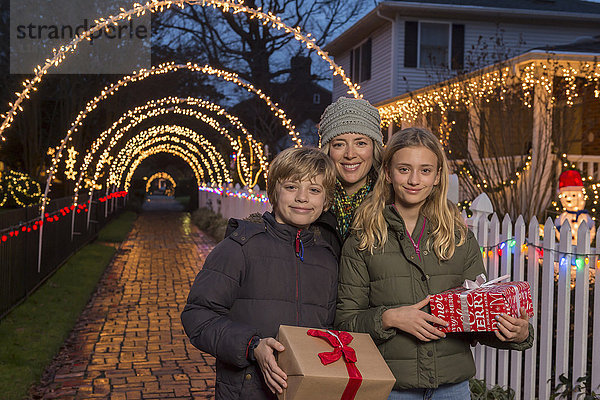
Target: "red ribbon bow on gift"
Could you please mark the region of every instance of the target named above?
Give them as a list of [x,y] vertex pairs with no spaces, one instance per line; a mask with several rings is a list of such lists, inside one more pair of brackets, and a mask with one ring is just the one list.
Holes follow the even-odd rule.
[[355,364],[357,360],[356,354],[354,349],[348,345],[353,339],[352,335],[348,332],[331,330],[323,331],[311,329],[307,331],[308,335],[325,339],[328,343],[334,347],[334,351],[318,353],[318,355],[323,365],[327,365],[337,361],[343,356],[348,373],[350,379],[342,395],[341,400],[353,400],[361,385],[362,381],[362,376]]

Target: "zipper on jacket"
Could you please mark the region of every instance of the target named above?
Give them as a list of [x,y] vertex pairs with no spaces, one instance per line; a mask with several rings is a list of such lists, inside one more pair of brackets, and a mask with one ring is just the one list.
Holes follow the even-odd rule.
[[304,248],[302,240],[300,238],[301,229],[299,229],[296,236],[295,241],[295,249],[296,257],[300,258],[301,261],[305,260],[304,259]]
[[[301,229],[299,229],[296,236],[295,243],[295,251],[296,257],[303,261],[303,256],[304,251],[303,244],[300,238]],[[299,269],[299,265],[297,259],[295,263],[296,265],[296,313],[297,318],[296,325],[299,325]]]

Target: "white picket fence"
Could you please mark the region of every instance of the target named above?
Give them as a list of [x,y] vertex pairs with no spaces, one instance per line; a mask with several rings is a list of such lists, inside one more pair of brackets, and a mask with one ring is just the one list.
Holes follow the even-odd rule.
[[253,213],[262,213],[272,210],[266,196],[266,192],[257,189],[251,191],[243,189],[236,185],[236,187],[228,189],[224,188],[202,187],[199,188],[199,206],[209,208],[216,213],[220,214],[227,219],[232,218],[243,219]]
[[[485,380],[488,386],[499,385],[513,388],[516,393],[516,399],[546,399],[550,397],[552,379],[555,385],[561,373],[568,377],[571,372],[574,381],[590,373],[592,387],[598,394],[600,383],[600,280],[595,280],[595,271],[600,268],[597,254],[600,254],[600,245],[590,249],[589,230],[584,222],[578,229],[578,245],[572,246],[570,226],[566,223],[560,228],[560,241],[556,241],[554,222],[549,217],[543,227],[543,240],[540,239],[540,226],[535,216],[527,225],[521,215],[514,224],[507,214],[501,222],[495,213],[490,220],[482,213],[477,213],[466,221],[475,234],[482,249],[489,279],[507,274],[511,275],[512,280],[526,280],[531,284],[535,316],[530,320],[536,331],[534,347],[524,352],[503,350],[477,345],[473,350],[477,368],[476,378]],[[590,278],[594,279],[593,304],[590,304],[589,292]],[[588,369],[588,351],[591,347],[593,368]],[[588,316],[592,309],[593,326],[588,326]],[[574,300],[572,304],[572,291],[574,291]],[[595,330],[598,334],[592,335]]]

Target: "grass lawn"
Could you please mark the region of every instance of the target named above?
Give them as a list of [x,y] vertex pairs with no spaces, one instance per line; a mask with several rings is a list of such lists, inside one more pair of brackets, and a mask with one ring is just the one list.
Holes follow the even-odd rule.
[[118,218],[110,222],[99,232],[97,241],[102,242],[111,242],[115,243],[122,242],[130,231],[133,224],[137,217],[136,213],[130,211],[126,211],[119,215]]
[[[84,247],[69,259],[63,266],[23,303],[0,321],[0,398],[7,400],[19,400],[26,398],[29,387],[40,379],[44,369],[57,352],[73,327],[79,315],[87,303],[99,279],[115,253],[115,247],[93,243]],[[130,230],[137,214],[125,212],[105,227],[99,234],[99,241],[109,242],[122,241]]]

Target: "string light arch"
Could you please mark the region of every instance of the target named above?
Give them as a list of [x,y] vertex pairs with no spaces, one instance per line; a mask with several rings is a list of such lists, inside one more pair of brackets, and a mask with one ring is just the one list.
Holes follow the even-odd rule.
[[229,174],[229,171],[221,155],[212,144],[201,135],[191,129],[177,125],[160,125],[141,132],[129,141],[119,152],[112,163],[108,175],[108,184],[118,184],[118,175],[121,175],[121,171],[126,165],[134,150],[146,142],[147,140],[164,136],[170,138],[169,134],[175,135],[174,140],[179,140],[178,135],[190,139],[192,144],[199,144],[201,149],[206,152],[214,171],[221,171],[223,178],[218,184],[228,183],[232,181]]
[[[75,53],[79,43],[85,40],[91,41],[94,34],[103,30],[109,31],[113,25],[118,26],[118,22],[125,20],[131,21],[133,17],[138,17],[148,12],[161,12],[173,5],[178,6],[183,9],[186,5],[192,5],[211,6],[216,9],[220,9],[225,13],[230,12],[234,14],[243,13],[247,15],[252,19],[256,18],[265,26],[290,34],[298,41],[304,44],[308,50],[312,50],[329,64],[334,76],[339,75],[343,83],[349,88],[348,92],[358,99],[362,97],[358,91],[360,87],[352,82],[342,69],[317,44],[315,39],[308,33],[304,34],[298,26],[293,28],[283,23],[279,17],[269,12],[264,12],[260,9],[256,9],[244,5],[244,0],[233,1],[215,0],[152,0],[143,5],[136,2],[131,9],[127,10],[120,8],[120,13],[116,15],[110,15],[106,18],[102,17],[94,21],[94,25],[90,29],[79,34],[67,44],[52,50],[52,56],[46,59],[44,64],[36,66],[33,70],[33,78],[28,78],[22,81],[23,90],[15,93],[16,99],[8,103],[9,109],[6,113],[0,115],[1,122],[0,127],[0,138],[5,141],[4,131],[10,127],[17,113],[23,110],[22,103],[29,98],[31,93],[37,90],[37,86],[50,69],[58,67],[66,58],[68,54]],[[48,193],[46,189],[42,203],[41,212],[43,216]],[[61,142],[58,153],[61,153],[67,142]]]
[[[98,162],[94,176],[94,178],[89,180],[90,189],[88,195],[91,197],[92,190],[99,189],[97,181],[100,177],[105,166],[110,165],[108,173],[107,185],[118,184],[119,177],[122,173],[121,170],[125,168],[134,151],[142,146],[147,145],[147,141],[157,139],[164,141],[173,141],[178,143],[184,141],[180,137],[187,137],[191,141],[186,141],[186,145],[192,148],[196,149],[203,162],[209,169],[209,173],[214,180],[213,182],[221,185],[232,181],[227,167],[221,155],[212,144],[201,135],[190,129],[177,125],[161,125],[152,127],[139,133],[130,139],[114,158],[108,158],[106,162]],[[82,171],[79,176],[74,193],[74,204],[77,204],[81,182],[84,176],[84,171]],[[206,161],[200,150],[205,152],[210,162]],[[198,150],[196,144],[202,145]]]
[[198,160],[196,159],[183,148],[179,145],[175,145],[168,143],[163,143],[165,144],[156,145],[139,153],[137,158],[133,162],[129,169],[122,186],[126,192],[129,189],[130,183],[133,176],[140,163],[147,158],[160,153],[170,154],[178,156],[188,163],[195,173],[197,183],[199,187],[203,185],[203,179],[202,171],[197,168],[198,164]]
[[357,98],[363,97],[359,93],[360,87],[352,82],[343,69],[334,62],[325,51],[320,48],[310,33],[303,33],[299,27],[294,28],[287,25],[276,15],[246,6],[242,0],[237,1],[211,0],[153,0],[143,4],[135,3],[132,9],[128,10],[121,8],[119,14],[94,20],[94,26],[78,35],[67,44],[52,50],[52,57],[46,59],[44,65],[39,65],[34,68],[33,73],[34,77],[26,79],[22,82],[24,89],[20,92],[15,92],[17,98],[8,104],[10,109],[4,114],[0,115],[2,122],[0,126],[0,139],[5,140],[4,132],[12,123],[17,113],[23,110],[21,103],[30,98],[30,94],[37,90],[37,86],[50,69],[58,67],[70,54],[75,53],[79,44],[85,40],[90,41],[95,33],[103,30],[107,30],[120,21],[127,20],[143,15],[147,12],[161,12],[173,5],[178,6],[183,9],[186,5],[193,5],[210,6],[221,9],[225,13],[230,12],[234,14],[242,13],[246,14],[252,19],[256,18],[264,25],[293,36],[295,40],[304,44],[307,49],[315,51],[317,55],[329,64],[334,76],[339,75],[343,83],[349,88],[348,93]]
[[[124,134],[147,119],[171,113],[193,117],[207,124],[220,134],[228,139],[231,146],[241,163],[244,175],[239,176],[244,185],[252,181],[252,166],[248,164],[240,144],[236,138],[230,135],[228,130],[221,126],[219,122],[205,114],[192,109],[179,107],[180,104],[209,107],[211,103],[197,98],[190,98],[166,97],[158,100],[152,100],[125,113],[106,130],[102,132],[90,147],[80,168],[80,178],[75,187],[75,192],[81,191],[81,178],[91,163],[95,154],[107,138],[110,137],[108,149],[112,149]],[[57,174],[58,167],[55,165],[50,168],[41,209],[44,209],[51,184],[50,176]],[[98,160],[100,164],[106,163],[110,156],[109,152],[105,150]],[[234,125],[243,133],[247,132],[241,123]],[[261,166],[261,171],[266,171],[267,166],[266,161]],[[218,105],[213,110],[225,113]],[[93,180],[97,180],[99,176],[94,176]],[[117,129],[119,125],[124,125]],[[260,160],[264,158],[256,157]],[[234,121],[234,117],[230,116]]]
[[[73,134],[77,131],[87,117],[88,113],[94,110],[100,102],[113,95],[122,87],[134,82],[142,80],[154,75],[158,75],[185,69],[219,77],[227,81],[232,82],[254,94],[264,101],[274,114],[280,121],[298,147],[301,143],[294,126],[283,110],[259,89],[239,78],[237,74],[212,67],[208,65],[200,66],[189,62],[186,64],[164,63],[150,69],[143,69],[125,77],[113,84],[104,88],[99,95],[95,97],[87,103],[84,109],[79,112],[77,117],[68,130],[66,136],[62,139],[58,148],[53,154],[50,171],[59,163],[64,149]],[[232,116],[216,104],[207,102],[210,109],[229,119],[231,123],[247,135],[264,171],[268,171],[268,165],[261,146],[243,126],[237,117]],[[199,106],[205,106],[201,102]]]
[[128,170],[129,161],[133,160],[140,153],[158,144],[166,144],[176,146],[194,155],[195,159],[199,159],[200,163],[196,166],[199,170],[203,171],[202,175],[205,182],[212,182],[221,185],[223,184],[223,178],[219,170],[214,171],[198,147],[193,142],[182,139],[174,140],[178,138],[163,136],[159,136],[148,140],[141,145],[134,149],[123,165],[119,169],[116,176],[111,178],[117,188],[122,186],[120,186],[124,172]]
[[159,172],[154,174],[147,180],[146,189],[145,188],[146,193],[149,193],[149,188],[150,190],[153,181],[159,179],[163,179],[167,180],[172,184],[173,190],[177,187],[175,180],[168,173],[164,172]]
[[[235,153],[241,153],[241,149],[236,139],[215,120],[209,117],[205,114],[194,113],[180,107],[166,108],[169,106],[184,104],[206,109],[226,117],[234,127],[235,127],[243,134],[247,136],[250,134],[236,117],[229,114],[219,106],[204,100],[190,97],[186,98],[170,97],[166,97],[158,100],[152,100],[125,113],[106,130],[100,134],[91,146],[85,157],[81,169],[87,169],[92,160],[95,153],[100,149],[104,142],[109,136],[111,137],[108,149],[112,148],[128,129],[119,128],[114,135],[110,136],[119,125],[126,124],[124,128],[130,128],[135,126],[149,117],[153,117],[164,114],[168,112],[193,116],[210,125],[217,131],[228,139]],[[267,164],[261,149],[258,159],[264,169],[267,169]],[[53,163],[53,166],[48,170],[49,175],[57,173],[57,164]],[[249,139],[250,143],[256,148],[261,148],[259,144],[253,139]],[[242,154],[243,166],[247,174],[247,165]],[[163,110],[152,113],[147,110],[163,108]],[[105,159],[108,155],[106,150],[101,158]],[[147,115],[143,115],[145,111]]]

